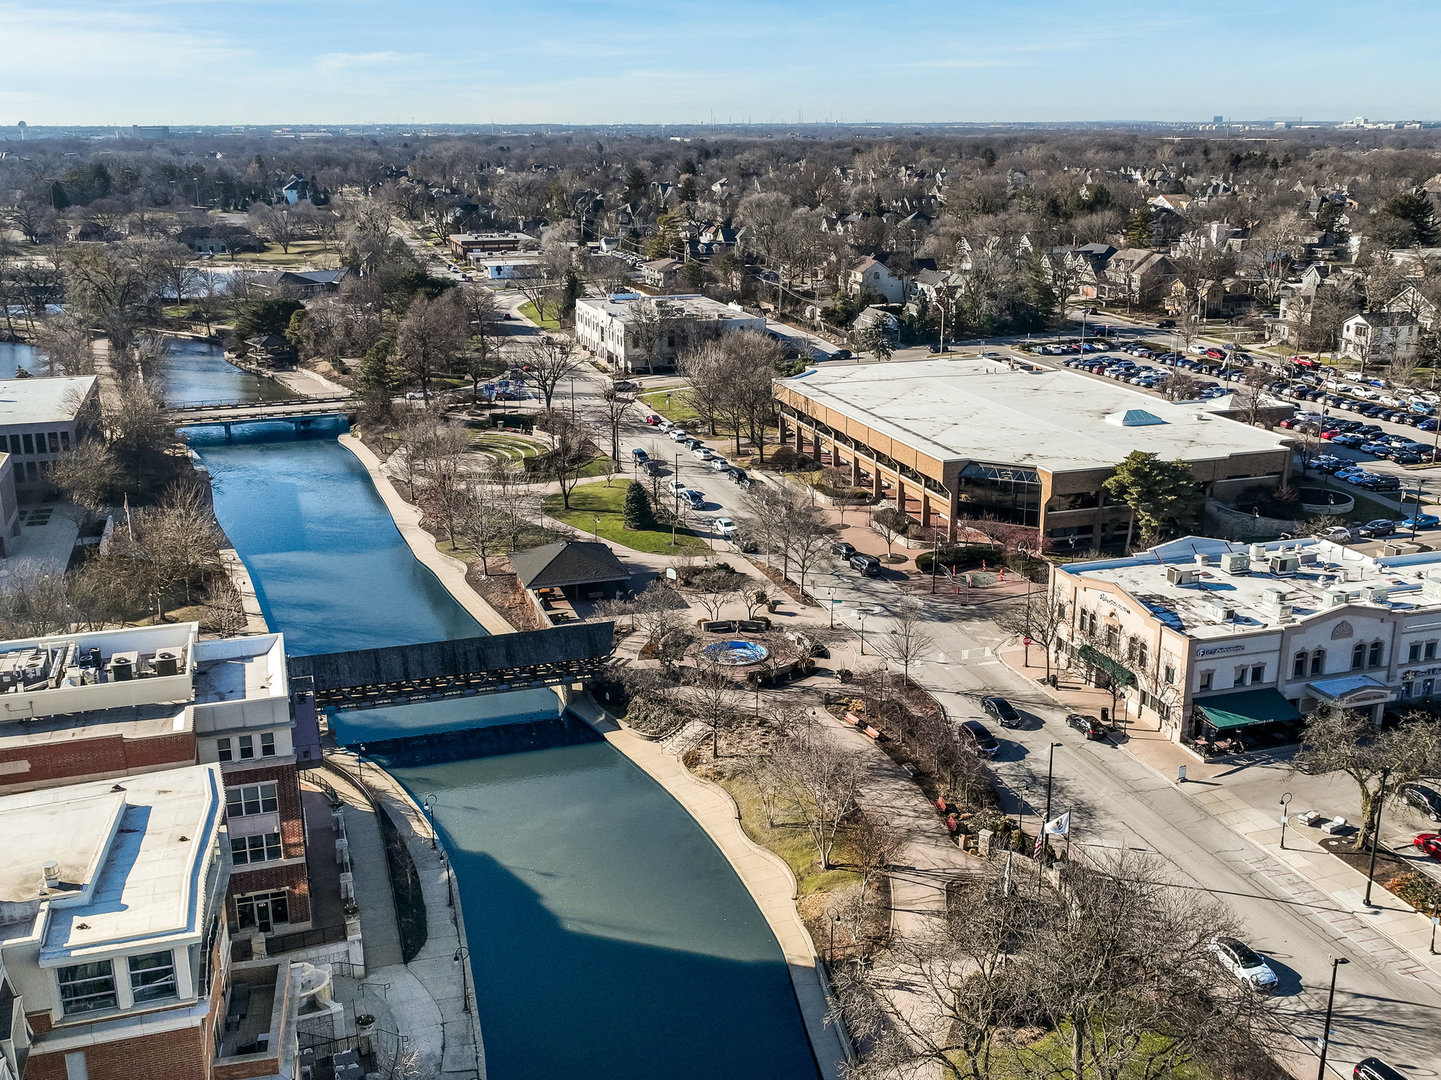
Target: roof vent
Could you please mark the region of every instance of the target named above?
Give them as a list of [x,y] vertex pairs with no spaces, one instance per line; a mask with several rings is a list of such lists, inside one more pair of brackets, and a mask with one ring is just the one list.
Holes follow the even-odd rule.
[[1105,417],[1106,422],[1116,426],[1125,427],[1151,426],[1164,424],[1168,422],[1145,409],[1130,409],[1110,414]]
[[1172,585],[1185,586],[1197,584],[1199,580],[1199,570],[1195,567],[1175,565],[1167,565],[1166,570],[1168,583]]
[[1199,567],[1208,567],[1216,565],[1216,556],[1208,553],[1196,553],[1195,558],[1195,564]]
[[53,889],[58,888],[61,882],[60,873],[60,864],[56,861],[51,860],[44,863],[42,869],[44,884],[47,889]]

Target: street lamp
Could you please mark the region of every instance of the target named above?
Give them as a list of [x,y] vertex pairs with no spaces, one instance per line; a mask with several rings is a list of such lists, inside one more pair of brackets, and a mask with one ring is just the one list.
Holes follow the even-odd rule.
[[1040,848],[1037,859],[1038,871],[1038,886],[1041,880],[1041,874],[1045,861],[1045,856],[1049,850],[1049,843],[1045,833],[1046,826],[1050,819],[1052,800],[1052,787],[1054,767],[1054,750],[1063,744],[1057,742],[1050,742],[1048,753],[1048,769],[1046,791],[1045,809],[1041,825],[1041,834],[1038,841]]
[[865,611],[860,611],[858,616],[860,635],[860,655],[865,656],[865,642],[864,631],[865,621],[869,612]]
[[829,623],[829,628],[834,630],[834,609],[835,605],[834,596],[834,588],[829,586],[828,591]]
[[459,966],[461,978],[463,1006],[464,1012],[468,1014],[471,1012],[466,980],[465,967],[469,957],[469,950],[464,946],[460,946],[456,951],[453,957],[453,962]]
[[431,842],[432,850],[436,850],[437,846],[437,841],[435,824],[433,810],[434,805],[438,800],[438,796],[433,793],[426,796],[423,801],[422,805],[429,821],[431,836]]
[[1285,833],[1288,820],[1288,805],[1292,798],[1292,794],[1286,791],[1280,799],[1281,813],[1281,830],[1280,845],[1281,849],[1285,850]]
[[1331,957],[1332,970],[1324,1026],[1321,1041],[1317,1080],[1325,1080],[1325,1068],[1330,1035],[1338,966],[1350,963],[1346,957]]
[[1391,771],[1389,766],[1381,769],[1381,777],[1380,784],[1376,798],[1376,806],[1372,826],[1371,847],[1368,872],[1368,880],[1363,902],[1366,906],[1371,907],[1371,892],[1373,884],[1377,849],[1379,845],[1379,829],[1385,794],[1386,785]]

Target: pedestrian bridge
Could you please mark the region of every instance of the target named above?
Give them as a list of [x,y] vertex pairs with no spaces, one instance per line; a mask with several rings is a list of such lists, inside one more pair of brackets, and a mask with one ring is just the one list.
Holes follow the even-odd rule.
[[289,678],[298,691],[311,686],[318,706],[348,707],[410,703],[445,698],[567,684],[599,675],[614,648],[614,622],[564,624],[550,629],[287,658]]
[[263,421],[291,421],[297,424],[324,417],[352,414],[357,407],[359,399],[348,395],[282,398],[268,401],[242,401],[179,406],[167,408],[168,419],[177,426],[223,425],[229,433],[232,424]]

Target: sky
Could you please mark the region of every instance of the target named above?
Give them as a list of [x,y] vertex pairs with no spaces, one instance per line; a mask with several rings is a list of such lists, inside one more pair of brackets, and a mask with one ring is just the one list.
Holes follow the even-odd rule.
[[0,128],[30,125],[401,123],[504,124],[892,122],[1007,122],[1250,119],[1441,119],[1441,4],[1428,0],[1212,0],[1184,4],[1115,0],[911,0],[710,0],[443,0],[433,3],[387,0],[0,0]]

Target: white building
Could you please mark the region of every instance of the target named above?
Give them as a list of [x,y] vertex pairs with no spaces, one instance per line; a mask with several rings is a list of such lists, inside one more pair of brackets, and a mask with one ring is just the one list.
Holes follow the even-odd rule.
[[1388,703],[1419,703],[1436,697],[1441,681],[1441,551],[1373,558],[1334,543],[1307,539],[1246,545],[1189,536],[1129,557],[1055,565],[1051,598],[1061,622],[1058,661],[1102,684],[1113,682],[1123,688],[1117,716],[1159,728],[1175,741],[1206,744],[1247,732],[1256,740],[1291,738],[1299,717],[1327,705],[1368,711],[1377,722]]
[[[601,297],[588,297],[577,300],[575,315],[575,341],[590,353],[625,373],[650,368],[672,368],[679,354],[695,344],[720,337],[723,333],[748,330],[765,331],[765,317],[751,314],[737,304],[724,304],[700,295],[646,297],[634,292]],[[654,357],[649,355],[647,336],[655,334]]]
[[1411,360],[1419,347],[1421,326],[1417,318],[1408,311],[1368,311],[1353,316],[1342,325],[1342,354],[1353,359],[1382,364],[1395,360]]
[[7,451],[14,459],[14,485],[20,492],[43,485],[52,461],[70,453],[80,440],[99,432],[101,421],[97,378],[93,376],[0,379],[0,451]]

